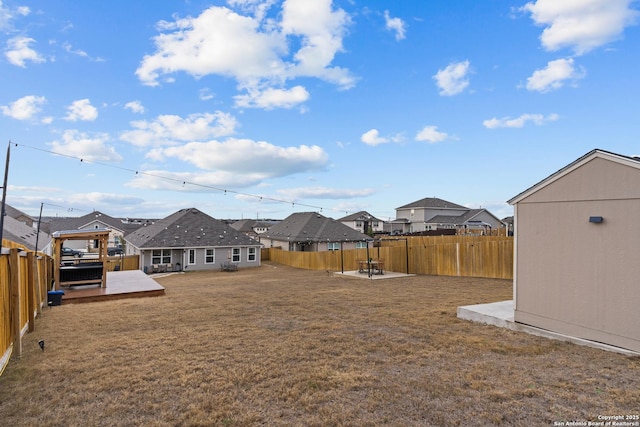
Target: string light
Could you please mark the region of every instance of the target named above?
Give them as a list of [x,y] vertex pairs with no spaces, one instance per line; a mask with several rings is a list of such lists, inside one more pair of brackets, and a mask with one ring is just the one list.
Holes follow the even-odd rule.
[[[264,200],[276,203],[291,204],[292,208],[296,206],[310,208],[320,212],[323,212],[323,207],[280,199],[264,196],[255,195],[217,187],[208,185],[191,182],[169,177],[110,164],[96,161],[88,160],[75,156],[31,146],[24,144],[15,143],[15,147],[22,147],[50,154],[78,160],[82,163],[89,163],[133,173],[137,176],[141,175],[172,182],[181,183],[183,187],[187,184],[196,187],[222,192],[225,196],[227,193],[256,198],[260,201]],[[337,212],[342,212],[341,210],[329,208],[326,210]],[[346,215],[350,214],[347,210]]]

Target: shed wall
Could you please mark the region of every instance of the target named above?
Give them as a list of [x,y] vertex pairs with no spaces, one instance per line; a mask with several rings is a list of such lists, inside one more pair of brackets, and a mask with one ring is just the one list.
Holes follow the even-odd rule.
[[[515,321],[640,352],[640,278],[640,170],[601,159],[595,159],[519,202],[516,207],[516,248]],[[589,222],[590,216],[602,216],[605,220],[599,224]]]

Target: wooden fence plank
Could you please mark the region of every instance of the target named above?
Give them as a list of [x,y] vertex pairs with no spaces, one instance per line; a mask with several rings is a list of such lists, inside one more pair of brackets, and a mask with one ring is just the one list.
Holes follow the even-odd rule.
[[413,237],[383,239],[368,248],[364,248],[340,251],[312,252],[292,252],[274,248],[262,249],[262,259],[298,268],[314,270],[341,271],[352,271],[357,269],[357,260],[370,258],[384,260],[385,270],[413,274],[479,277],[513,279],[513,238],[504,236],[411,236]]
[[33,332],[35,329],[35,315],[38,305],[36,301],[35,277],[34,260],[34,254],[30,251],[27,255],[26,279],[27,281],[27,296],[28,318],[28,332]]
[[20,264],[18,250],[17,248],[11,248],[9,256],[9,275],[10,297],[11,314],[10,318],[11,330],[11,338],[14,348],[13,355],[19,358],[22,356],[21,321],[20,281],[19,268]]

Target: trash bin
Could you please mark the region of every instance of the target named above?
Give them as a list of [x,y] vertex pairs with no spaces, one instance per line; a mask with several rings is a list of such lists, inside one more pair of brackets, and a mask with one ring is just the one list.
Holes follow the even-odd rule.
[[51,306],[57,306],[61,305],[62,301],[62,296],[64,295],[64,291],[60,290],[56,290],[58,291],[48,291],[48,305]]

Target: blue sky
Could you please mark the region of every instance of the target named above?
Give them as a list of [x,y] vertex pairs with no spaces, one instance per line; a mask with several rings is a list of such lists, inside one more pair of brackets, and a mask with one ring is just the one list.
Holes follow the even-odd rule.
[[485,207],[500,218],[513,214],[507,200],[596,147],[627,155],[638,155],[640,80],[639,2],[627,0],[448,1],[292,0],[162,1],[130,0],[126,1],[0,0],[0,127],[2,160],[9,140],[12,144],[7,203],[35,215],[42,204],[44,215],[75,216],[98,210],[113,216],[163,217],[182,208],[195,207],[217,218],[282,218],[299,211],[318,211],[335,219],[364,209],[382,220],[395,218],[395,208],[425,197],[437,197],[473,208]]

